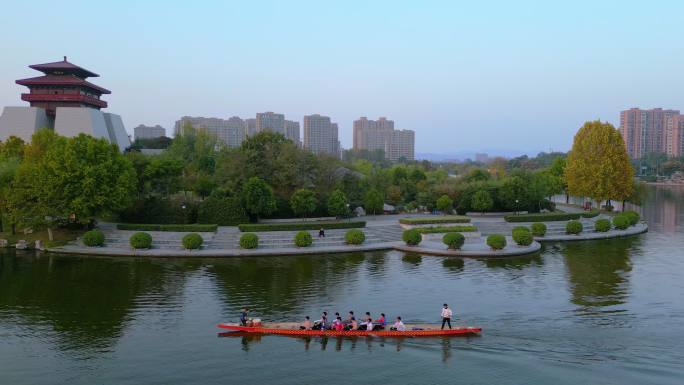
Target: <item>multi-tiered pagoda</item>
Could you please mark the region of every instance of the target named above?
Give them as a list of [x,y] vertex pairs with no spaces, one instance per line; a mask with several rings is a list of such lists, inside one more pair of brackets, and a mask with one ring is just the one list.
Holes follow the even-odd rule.
[[17,80],[17,84],[28,87],[29,92],[21,94],[21,100],[29,102],[31,106],[5,106],[0,117],[0,141],[4,141],[13,136],[20,138],[26,142],[30,141],[36,131],[44,128],[51,129],[59,135],[69,137],[85,134],[104,139],[118,146],[122,151],[131,145],[120,115],[101,111],[108,103],[100,99],[103,94],[110,94],[111,92],[86,80],[99,75],[69,62],[65,56],[63,61],[42,64],[30,65],[29,67],[43,73],[43,76]]
[[17,80],[16,83],[29,88],[29,92],[21,95],[22,100],[29,102],[31,106],[45,109],[48,116],[55,117],[56,107],[87,107],[99,109],[107,107],[107,103],[100,99],[101,95],[111,93],[110,91],[85,80],[90,77],[99,77],[99,75],[69,62],[65,56],[63,61],[32,65],[28,67],[44,73],[43,76]]

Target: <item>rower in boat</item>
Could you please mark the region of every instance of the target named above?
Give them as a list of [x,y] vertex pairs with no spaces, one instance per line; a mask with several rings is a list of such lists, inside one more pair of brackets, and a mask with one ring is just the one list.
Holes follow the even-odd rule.
[[344,326],[342,320],[340,316],[338,316],[334,322],[333,320],[333,329],[336,331],[342,331],[344,330]]
[[385,328],[386,323],[385,314],[383,313],[381,313],[379,318],[378,319],[374,321],[374,325],[373,330],[384,330]]
[[312,330],[312,324],[309,316],[306,316],[304,321],[300,327],[301,330]]
[[390,329],[392,331],[405,331],[406,329],[405,325],[404,325],[400,316],[399,315],[396,319],[395,323],[393,325]]
[[246,308],[243,308],[240,317],[240,322],[242,326],[247,326],[248,318],[248,316],[249,308],[244,307]]
[[351,324],[352,320],[354,317],[354,313],[353,311],[349,311],[347,319],[343,322],[346,325]]

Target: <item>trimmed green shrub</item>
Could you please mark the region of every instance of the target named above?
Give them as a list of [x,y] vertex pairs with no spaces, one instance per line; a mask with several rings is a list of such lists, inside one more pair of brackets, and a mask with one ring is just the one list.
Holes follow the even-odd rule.
[[635,211],[629,210],[627,211],[626,211],[619,215],[624,215],[629,221],[630,225],[634,226],[634,225],[638,224],[638,223],[640,219],[640,214]]
[[319,230],[320,228],[329,229],[338,229],[361,228],[365,227],[366,223],[365,221],[341,221],[339,222],[303,222],[281,223],[249,224],[241,224],[237,227],[243,232],[254,232],[277,231],[287,231],[310,230]]
[[519,226],[512,229],[512,237],[515,242],[521,246],[529,246],[533,242],[533,238],[532,234],[528,228],[523,226]]
[[183,237],[182,242],[184,248],[189,250],[200,249],[202,245],[203,241],[203,239],[200,234],[195,233],[190,233],[192,234],[188,234]]
[[117,229],[120,230],[147,231],[162,231],[185,232],[215,232],[218,226],[215,224],[133,224],[121,223],[117,225]]
[[613,218],[613,224],[616,229],[623,230],[627,229],[630,225],[630,218],[622,214],[618,215]]
[[543,223],[539,222],[536,222],[531,225],[531,231],[534,236],[542,237],[546,235],[547,230],[547,226]]
[[447,248],[456,250],[461,248],[465,242],[465,238],[463,234],[456,232],[449,232],[444,235],[442,239],[443,243],[449,247]]
[[478,230],[475,226],[469,225],[464,225],[466,226],[460,225],[462,226],[442,226],[420,227],[414,229],[423,234],[441,233],[454,232],[474,232]]
[[508,215],[503,218],[508,222],[542,222],[559,221],[576,220],[582,218],[592,218],[597,216],[601,213],[598,209],[580,213],[560,213],[556,212],[546,213],[539,213],[516,215]]
[[257,235],[253,233],[244,233],[240,238],[239,243],[241,248],[246,249],[256,249],[258,246],[259,239]]
[[610,231],[612,227],[611,222],[610,220],[606,219],[599,219],[595,221],[594,225],[595,231],[600,232],[606,232]]
[[130,245],[135,249],[150,249],[152,242],[152,236],[148,233],[142,232],[138,232],[134,234],[129,238]]
[[506,237],[500,234],[492,234],[487,237],[486,242],[488,246],[494,250],[500,250],[506,247]]
[[294,242],[297,247],[308,247],[312,244],[313,240],[311,234],[307,231],[301,231],[296,234],[294,238]]
[[243,207],[239,198],[235,197],[220,197],[211,195],[199,204],[197,215],[197,222],[203,224],[217,224],[221,226],[232,226],[247,222],[249,219]]
[[345,241],[347,244],[358,245],[362,244],[365,240],[365,236],[364,232],[358,229],[351,229],[346,232],[345,237]]
[[412,225],[433,224],[456,223],[468,223],[472,220],[467,216],[455,215],[447,215],[449,216],[433,217],[402,218],[398,220],[402,224]]
[[566,225],[566,233],[569,234],[574,234],[576,235],[582,232],[583,228],[583,226],[581,222],[574,220],[570,220]]
[[422,237],[421,232],[417,229],[411,229],[403,232],[402,236],[402,240],[408,245],[410,246],[414,246],[418,245],[422,241]]
[[83,238],[83,243],[87,246],[92,247],[96,247],[103,246],[104,244],[105,237],[103,232],[99,230],[91,230],[84,233]]
[[611,212],[614,210],[614,206],[610,205],[606,205],[602,208],[606,211]]

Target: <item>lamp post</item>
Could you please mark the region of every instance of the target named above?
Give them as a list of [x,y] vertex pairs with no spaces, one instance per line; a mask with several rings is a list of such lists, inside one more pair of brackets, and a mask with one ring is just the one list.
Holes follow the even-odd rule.
[[519,200],[517,198],[515,201],[515,215],[518,215],[519,210],[518,209]]
[[347,210],[348,223],[349,222],[351,222],[351,218],[352,214],[350,210],[350,204],[348,203],[346,204]]

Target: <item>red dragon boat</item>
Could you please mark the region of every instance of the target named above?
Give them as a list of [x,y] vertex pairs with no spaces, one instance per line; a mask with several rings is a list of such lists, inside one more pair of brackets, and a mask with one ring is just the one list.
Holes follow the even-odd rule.
[[440,336],[465,336],[476,335],[480,333],[482,329],[478,327],[473,327],[457,326],[450,329],[440,329],[440,325],[430,324],[406,324],[406,331],[393,331],[388,329],[371,331],[361,330],[338,331],[334,330],[303,330],[299,328],[300,323],[264,323],[257,326],[243,326],[233,323],[221,323],[216,326],[220,328],[236,332],[260,334],[268,334],[298,336],[362,336],[395,337],[417,337]]

